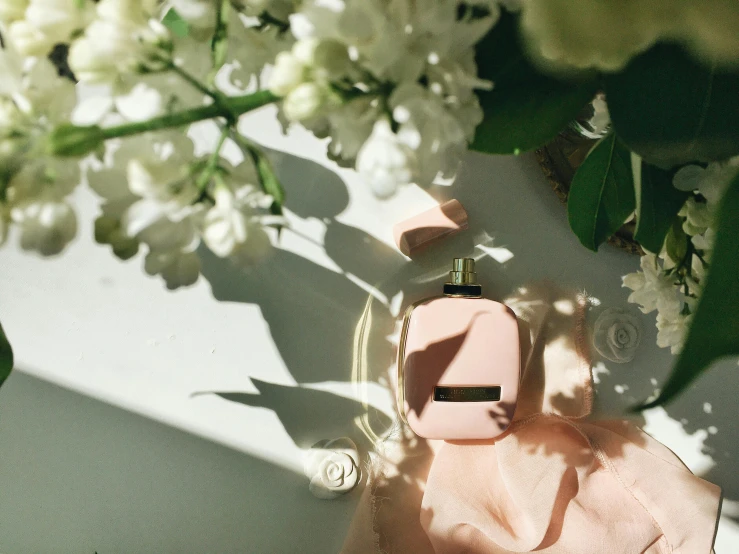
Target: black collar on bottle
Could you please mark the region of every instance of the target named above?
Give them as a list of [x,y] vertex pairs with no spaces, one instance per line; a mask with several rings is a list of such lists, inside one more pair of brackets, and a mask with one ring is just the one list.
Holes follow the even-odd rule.
[[463,285],[459,284],[445,283],[443,289],[443,294],[447,296],[462,297],[470,297],[477,298],[481,297],[482,289],[481,285],[477,284],[465,284]]

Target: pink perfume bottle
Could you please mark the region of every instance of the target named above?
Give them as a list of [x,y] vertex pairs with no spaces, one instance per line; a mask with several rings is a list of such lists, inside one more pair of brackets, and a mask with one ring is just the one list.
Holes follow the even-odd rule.
[[443,296],[428,298],[412,304],[405,313],[398,353],[398,405],[401,415],[417,435],[427,438],[451,440],[492,439],[504,432],[512,419],[518,395],[520,375],[520,344],[516,315],[506,305],[481,297],[481,287],[476,281],[473,258],[454,259],[449,281],[444,285]]

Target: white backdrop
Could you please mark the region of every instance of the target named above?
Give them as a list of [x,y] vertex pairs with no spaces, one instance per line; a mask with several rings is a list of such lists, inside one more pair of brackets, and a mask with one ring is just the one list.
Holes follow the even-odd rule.
[[[325,159],[324,144],[300,129],[283,137],[270,107],[244,118],[243,132],[266,145],[287,190],[287,206],[293,229],[284,231],[278,250],[248,273],[206,254],[202,278],[192,288],[169,292],[159,280],[143,274],[141,256],[123,263],[91,238],[96,199],[84,189],[76,195],[82,222],[79,238],[60,256],[47,261],[19,251],[13,238],[0,252],[0,318],[16,352],[17,372],[0,392],[0,553],[155,552],[325,553],[339,550],[358,494],[330,502],[313,499],[302,474],[301,452],[317,440],[350,434],[366,448],[352,421],[366,411],[378,426],[388,423],[393,403],[380,374],[391,365],[394,322],[400,304],[437,291],[453,256],[476,255],[480,279],[488,295],[498,297],[540,278],[587,291],[605,307],[629,308],[640,316],[644,333],[636,359],[628,364],[599,363],[596,369],[598,413],[617,416],[653,392],[672,364],[670,353],[655,347],[654,314],[645,316],[626,303],[628,291],[620,287],[620,277],[638,267],[636,258],[606,246],[596,255],[582,248],[568,228],[565,212],[530,155],[509,158],[469,154],[453,187],[408,188],[389,201],[377,201],[351,171],[339,169]],[[720,554],[739,550],[739,444],[736,427],[739,374],[733,361],[714,368],[673,404],[644,413],[642,421],[648,431],[675,451],[693,471],[724,487],[725,501],[715,550]],[[392,244],[391,224],[453,196],[467,207],[472,228],[411,264]],[[370,294],[375,298],[368,354],[372,382],[359,388],[351,383],[355,327]],[[200,126],[196,138],[206,140],[213,129]],[[370,400],[368,409],[357,399],[363,394]]]

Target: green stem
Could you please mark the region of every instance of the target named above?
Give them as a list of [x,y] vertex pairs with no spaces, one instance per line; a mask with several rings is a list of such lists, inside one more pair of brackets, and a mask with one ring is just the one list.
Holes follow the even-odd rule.
[[230,0],[221,0],[218,4],[216,15],[216,27],[211,42],[211,47],[212,69],[209,75],[208,80],[209,84],[213,85],[217,74],[226,61],[228,46],[228,31],[230,8]]
[[253,142],[233,128],[224,125],[221,127],[223,132],[228,132],[231,138],[241,150],[243,154],[251,159],[256,167],[259,178],[260,185],[263,191],[273,197],[274,201],[270,209],[272,215],[283,215],[282,207],[285,197],[285,193],[279,180],[276,175],[273,167],[258,145]]
[[224,95],[218,90],[210,88],[200,81],[194,76],[176,64],[172,63],[169,67],[170,69],[181,77],[189,84],[199,91],[213,100],[215,104],[223,108],[224,112],[228,112],[230,115],[226,117],[230,124],[234,124],[238,116],[233,114],[228,106],[228,97]]
[[695,250],[691,241],[688,238],[687,242],[686,253],[683,259],[679,264],[678,269],[685,269],[688,277],[692,276],[692,260],[693,254]]
[[206,188],[211,179],[218,168],[218,163],[220,159],[220,151],[225,141],[229,134],[229,129],[227,126],[221,133],[219,140],[207,162],[196,182],[196,186],[202,198],[206,193]]
[[175,63],[172,63],[167,67],[181,77],[188,83],[203,94],[212,98],[215,93],[201,82],[194,76]]
[[153,118],[145,121],[128,123],[101,129],[100,133],[102,140],[124,137],[151,131],[185,126],[196,122],[219,117],[229,119],[233,116],[238,116],[276,101],[278,98],[270,92],[265,90],[242,96],[225,98],[222,102],[186,110]]

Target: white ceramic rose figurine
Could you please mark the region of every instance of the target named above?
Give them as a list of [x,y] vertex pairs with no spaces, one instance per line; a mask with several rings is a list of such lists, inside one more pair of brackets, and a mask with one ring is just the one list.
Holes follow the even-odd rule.
[[359,459],[357,448],[351,439],[343,437],[338,439],[318,441],[307,453],[304,464],[305,475],[310,479],[309,489],[314,496],[323,499],[333,499],[350,491],[358,484],[361,474],[358,463]]
[[597,351],[607,359],[619,363],[627,363],[633,359],[640,342],[641,329],[639,320],[632,314],[624,310],[615,308],[609,308],[602,312],[595,322],[593,336],[593,344]]

